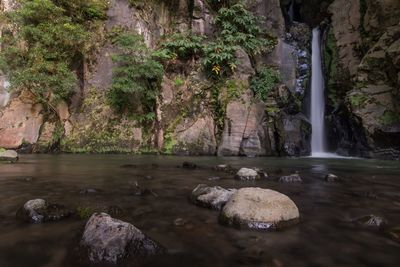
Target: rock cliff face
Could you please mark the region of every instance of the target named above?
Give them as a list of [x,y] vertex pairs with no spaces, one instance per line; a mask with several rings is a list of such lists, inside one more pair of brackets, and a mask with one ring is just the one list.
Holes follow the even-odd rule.
[[[83,64],[80,71],[82,80],[71,101],[57,107],[58,118],[47,116],[45,110],[26,92],[9,94],[6,88],[0,88],[0,147],[15,148],[29,147],[38,152],[45,152],[59,149],[64,152],[124,152],[128,153],[155,152],[184,155],[258,156],[279,155],[299,156],[309,154],[311,129],[307,116],[308,108],[310,69],[310,26],[315,26],[325,19],[325,67],[327,76],[328,118],[333,149],[343,154],[353,154],[367,156],[379,156],[378,151],[395,152],[399,144],[399,112],[398,108],[400,80],[399,31],[399,3],[395,0],[320,1],[310,0],[266,0],[248,1],[248,6],[255,14],[264,16],[261,27],[277,38],[277,44],[271,53],[252,59],[242,50],[237,51],[238,64],[235,74],[228,82],[220,84],[206,78],[198,59],[191,62],[175,62],[174,66],[167,66],[157,104],[156,120],[149,125],[114,112],[106,103],[106,93],[111,83],[113,63],[111,56],[116,49],[105,37],[107,32],[117,26],[132,29],[143,35],[147,46],[152,49],[158,46],[163,34],[189,31],[210,37],[216,33],[213,22],[217,12],[206,0],[142,1],[133,4],[126,0],[112,0],[98,41],[96,56]],[[250,80],[257,66],[265,64],[280,70],[281,82],[264,102],[256,99],[250,89]],[[12,1],[2,1],[2,11],[16,8]],[[233,87],[237,93],[233,96],[230,91]]]
[[400,69],[399,61],[400,49],[400,2],[395,0],[380,1],[376,0],[366,0],[348,1],[334,0],[328,10],[331,15],[331,21],[326,33],[326,56],[325,60],[327,70],[329,98],[331,109],[332,129],[337,132],[331,135],[341,136],[338,141],[338,149],[343,153],[388,158],[398,158],[400,145],[399,140],[400,133],[399,94],[400,85],[399,81]]
[[[215,96],[215,85],[205,77],[198,62],[194,62],[179,69],[179,63],[166,73],[163,81],[157,109],[157,120],[151,125],[145,126],[138,122],[116,113],[106,104],[105,94],[111,83],[113,63],[110,56],[116,49],[106,40],[99,43],[98,52],[95,59],[89,59],[94,65],[84,64],[82,85],[77,90],[71,102],[64,110],[61,122],[55,122],[54,118],[47,118],[39,104],[23,100],[17,94],[1,111],[0,147],[20,148],[22,144],[29,144],[33,151],[49,151],[58,148],[66,152],[135,152],[160,151],[166,153],[189,155],[244,155],[249,156],[272,155],[295,155],[306,154],[309,136],[304,134],[302,126],[306,121],[292,123],[292,116],[282,107],[289,102],[279,103],[271,98],[269,107],[272,112],[267,112],[268,107],[262,102],[255,99],[249,87],[249,79],[255,72],[255,64],[244,51],[238,51],[239,66],[230,84],[220,84],[219,94]],[[213,21],[216,13],[207,1],[200,0],[190,1],[181,0],[140,2],[136,5],[132,5],[126,0],[112,0],[110,4],[107,20],[103,29],[104,33],[117,26],[135,30],[143,35],[147,46],[154,49],[164,34],[190,30],[195,33],[210,36],[214,34]],[[285,97],[289,94],[294,95],[297,89],[298,67],[297,45],[292,41],[286,41],[286,27],[279,0],[261,0],[249,3],[249,8],[259,15],[266,16],[262,23],[264,28],[279,38],[279,44],[271,56],[260,58],[259,62],[265,62],[281,70],[282,80],[287,86]],[[239,91],[239,95],[230,98],[228,91],[232,84]],[[14,6],[6,2],[2,9],[6,11]],[[217,98],[220,103],[217,107],[214,103]]]

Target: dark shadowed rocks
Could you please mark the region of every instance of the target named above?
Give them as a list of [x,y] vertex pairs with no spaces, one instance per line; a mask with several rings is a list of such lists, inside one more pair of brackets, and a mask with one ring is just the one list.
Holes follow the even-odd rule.
[[297,173],[293,174],[287,176],[283,176],[279,178],[279,182],[286,183],[299,183],[303,182],[303,181],[299,174]]
[[81,247],[85,253],[86,259],[92,263],[116,264],[120,264],[125,260],[130,260],[135,261],[147,256],[165,253],[166,249],[159,244],[148,237],[137,228],[131,224],[120,220],[115,219],[105,213],[95,213],[90,218],[86,224],[82,238],[80,242]]
[[216,210],[220,210],[226,203],[232,195],[234,193],[238,190],[234,189],[225,189],[219,186],[210,187],[204,184],[200,184],[193,190],[190,197],[191,201],[197,205],[209,208]]
[[72,214],[72,212],[62,205],[56,204],[52,204],[42,199],[35,199],[27,201],[18,211],[16,215],[18,219],[27,222],[38,224],[46,222],[58,221],[70,217]]
[[342,180],[339,177],[333,174],[327,174],[325,177],[325,181],[328,182],[332,183],[336,182],[340,182]]

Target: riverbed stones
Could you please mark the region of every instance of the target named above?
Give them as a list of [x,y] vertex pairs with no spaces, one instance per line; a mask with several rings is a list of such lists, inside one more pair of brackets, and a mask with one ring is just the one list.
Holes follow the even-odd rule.
[[397,227],[390,228],[387,232],[388,236],[395,241],[399,242],[400,244],[400,226],[395,226]]
[[217,165],[213,168],[217,171],[228,173],[230,173],[234,174],[237,170],[228,164],[220,164],[218,165]]
[[328,182],[332,183],[335,182],[340,182],[341,180],[337,175],[331,174],[327,174],[325,177],[325,181]]
[[184,163],[183,161],[182,168],[187,169],[191,169],[193,170],[199,167],[195,164],[196,163],[190,162],[185,161]]
[[46,222],[57,221],[67,218],[72,215],[71,211],[67,209],[62,205],[49,203],[42,199],[34,199],[26,202],[17,212],[16,216],[23,221],[38,224]]
[[234,189],[225,189],[219,186],[210,187],[204,184],[199,184],[192,192],[190,197],[191,201],[197,205],[205,207],[216,210],[221,210],[222,208],[233,194],[238,190]]
[[381,228],[387,224],[386,220],[382,217],[374,215],[367,215],[363,216],[353,219],[352,220],[353,223],[364,227],[373,228]]
[[259,188],[242,188],[233,194],[222,210],[220,217],[221,223],[231,226],[242,228],[247,228],[259,230],[273,230],[295,224],[299,221],[299,211],[295,203],[288,196],[272,190]]
[[235,178],[239,180],[248,181],[256,180],[260,179],[260,176],[256,170],[248,168],[242,168],[236,173]]
[[81,247],[87,252],[87,256],[91,263],[120,264],[124,259],[139,260],[141,257],[164,253],[165,249],[159,244],[148,237],[132,224],[116,219],[105,213],[95,213],[90,218],[86,224],[82,238],[80,242]]
[[286,183],[301,183],[303,181],[299,174],[297,173],[295,173],[287,176],[283,176],[279,178],[279,182]]
[[18,159],[18,155],[16,151],[12,150],[7,150],[1,151],[1,148],[0,150],[0,163],[1,161],[10,162],[16,162]]

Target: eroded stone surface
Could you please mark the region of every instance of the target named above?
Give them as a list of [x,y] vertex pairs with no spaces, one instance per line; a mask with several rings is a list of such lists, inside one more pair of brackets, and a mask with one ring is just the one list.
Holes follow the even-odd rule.
[[210,187],[204,184],[200,184],[193,190],[191,195],[191,199],[195,204],[209,208],[217,210],[221,210],[222,208],[233,194],[238,190],[234,189],[225,189],[219,186]]
[[94,263],[111,263],[116,264],[129,257],[132,257],[132,261],[141,257],[162,253],[166,250],[157,243],[149,238],[133,225],[123,221],[115,219],[105,213],[95,213],[90,218],[86,224],[85,229],[80,244],[87,251],[89,260]]
[[299,219],[299,211],[295,203],[287,196],[273,190],[258,188],[243,188],[234,193],[224,207],[221,213],[220,219],[222,223],[229,225],[260,230],[271,230],[297,223]]
[[236,173],[235,178],[241,180],[255,180],[260,179],[260,175],[259,174],[256,170],[248,168],[242,168]]
[[22,91],[18,97],[11,100],[8,106],[4,110],[0,110],[0,147],[11,149],[15,149],[19,147],[24,143],[33,144],[37,142],[39,135],[40,128],[43,122],[43,106],[36,102],[35,98],[29,91]]

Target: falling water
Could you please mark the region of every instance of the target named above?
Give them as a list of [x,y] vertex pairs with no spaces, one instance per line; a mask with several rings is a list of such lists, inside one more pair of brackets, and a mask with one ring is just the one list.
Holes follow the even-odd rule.
[[320,156],[326,153],[325,145],[325,138],[324,121],[325,109],[324,86],[324,81],[322,71],[321,55],[320,38],[320,32],[319,28],[313,28],[312,49],[312,73],[311,96],[311,112],[312,134],[312,140],[311,144],[312,156]]

